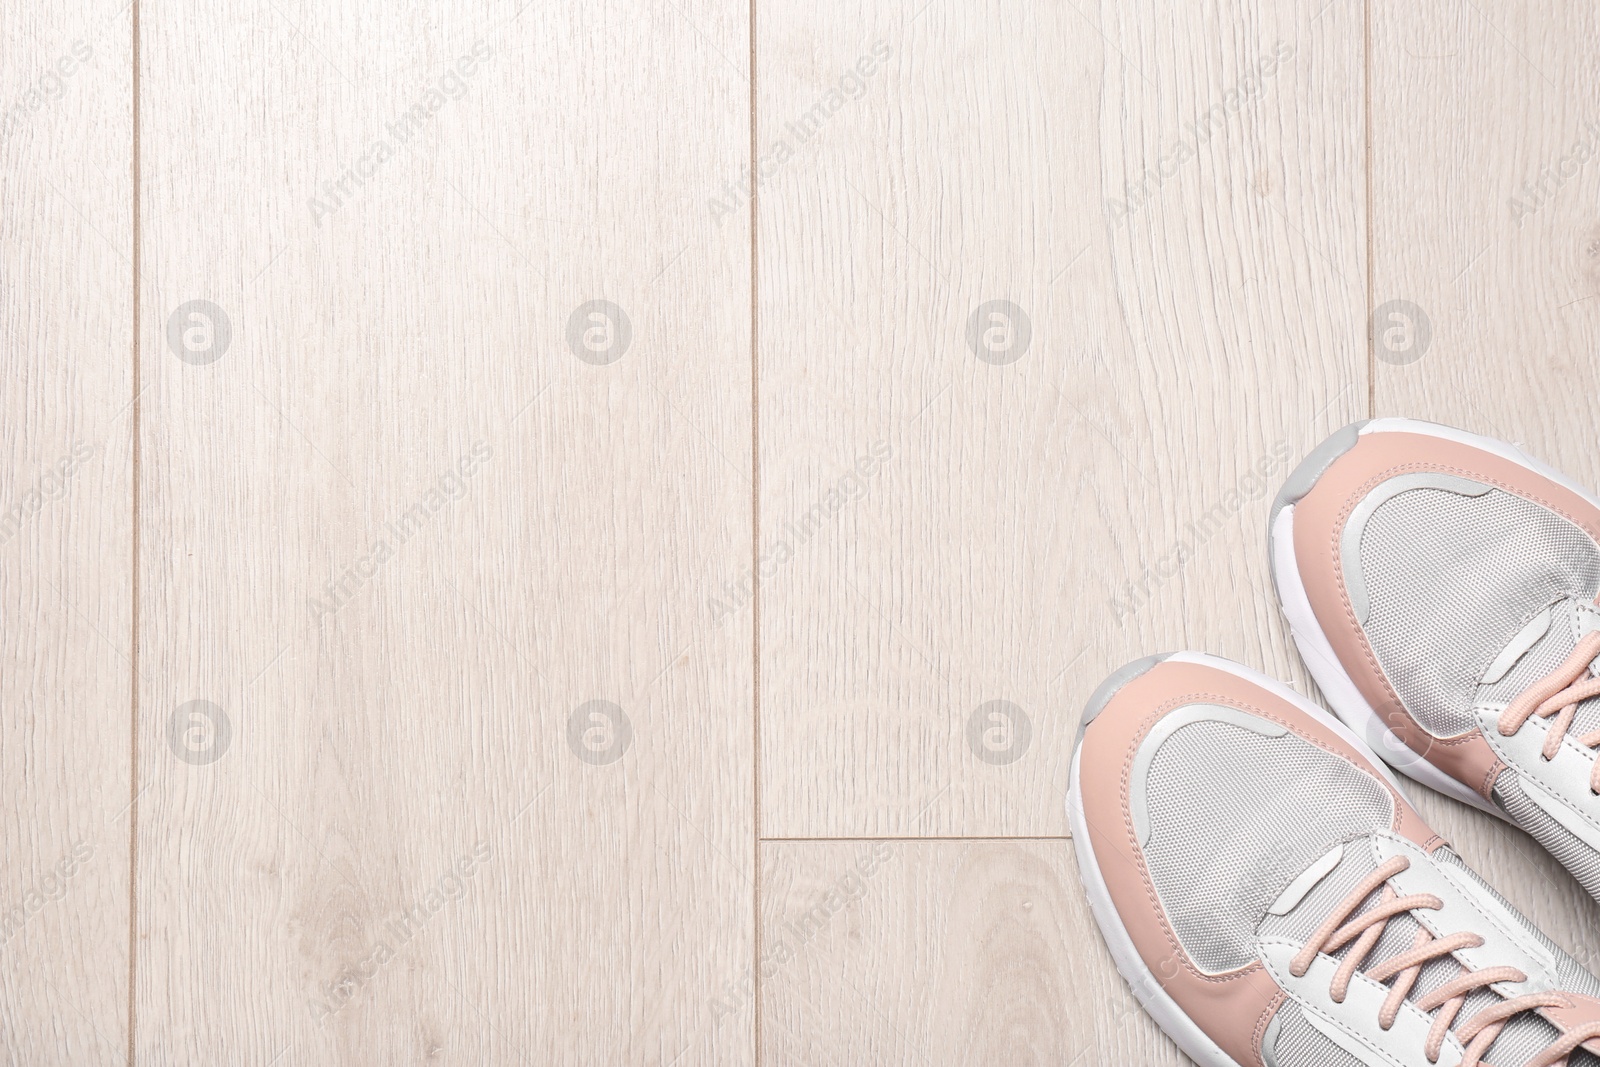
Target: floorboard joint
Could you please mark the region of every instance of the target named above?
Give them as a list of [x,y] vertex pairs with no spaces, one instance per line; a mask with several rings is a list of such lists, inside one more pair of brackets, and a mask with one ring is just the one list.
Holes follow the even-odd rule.
[[751,454],[752,516],[751,553],[752,597],[752,782],[753,874],[752,883],[753,919],[752,942],[753,1062],[760,1065],[762,1052],[761,919],[761,742],[760,721],[761,699],[761,607],[760,546],[759,345],[757,230],[757,186],[756,169],[758,158],[757,79],[757,0],[750,0],[748,33],[749,37],[750,222],[751,406]]
[[139,733],[140,573],[140,498],[142,463],[140,304],[142,243],[141,216],[141,89],[140,70],[141,0],[131,0],[131,92],[132,126],[131,142],[132,238],[131,361],[132,365],[131,464],[130,674],[130,749],[128,968],[127,1067],[136,1067],[137,878],[138,863]]

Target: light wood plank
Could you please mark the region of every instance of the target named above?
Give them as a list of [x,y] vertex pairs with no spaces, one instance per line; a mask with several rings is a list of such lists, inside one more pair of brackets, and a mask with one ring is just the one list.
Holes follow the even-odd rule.
[[[750,543],[749,216],[711,219],[704,202],[743,165],[748,146],[747,7],[738,3],[430,6],[146,0],[146,303],[145,632],[141,776],[150,784],[140,828],[138,1051],[141,1063],[739,1063],[753,1060],[752,1019],[718,1025],[712,997],[753,958],[751,629],[702,625],[706,593]],[[166,350],[167,316],[192,299],[213,300],[230,318],[231,341],[216,361],[196,366]],[[215,702],[230,727],[226,749],[197,728],[189,763],[167,745],[171,715],[195,699]],[[615,362],[579,359],[568,338],[604,347],[605,321],[569,317],[591,299],[623,308],[632,336]],[[590,701],[612,701],[629,719],[608,733]]]
[[[1594,353],[1600,338],[1600,224],[1594,213],[1600,189],[1600,88],[1592,74],[1600,52],[1600,11],[1582,2],[1496,9],[1468,3],[1437,5],[1383,0],[1374,5],[1373,78],[1373,302],[1381,320],[1376,325],[1375,413],[1434,419],[1512,440],[1590,485],[1600,485],[1600,456],[1593,447],[1594,400],[1600,377]],[[1426,316],[1428,341],[1402,317],[1379,310],[1394,301],[1409,301]]]
[[[1271,496],[1296,459],[1328,432],[1366,412],[1361,8],[1236,1],[1210,7],[898,3],[871,9],[825,0],[818,6],[780,5],[759,19],[759,140],[764,149],[787,136],[796,151],[764,174],[759,215],[763,494],[763,832],[774,837],[1063,834],[1068,761],[1079,709],[1095,683],[1128,658],[1178,646],[1220,651],[1303,683],[1286,645],[1267,577],[1263,530]],[[968,345],[969,318],[993,299],[1025,308],[1032,335],[1020,358],[997,366]],[[1029,739],[1005,730],[1025,716]]]
[[917,1065],[1027,1063],[1092,1064],[1106,1063],[1185,1064],[1189,1062],[1140,1009],[1095,931],[1068,841],[860,841],[767,843],[763,848],[764,1061],[772,1066],[831,1064]]
[[26,1065],[112,1063],[126,1056],[128,948],[131,534],[132,350],[131,21],[125,4],[96,2],[79,7],[36,3],[9,4],[0,10],[0,401],[0,613],[0,1063]]
[[[1594,209],[1600,190],[1600,88],[1592,75],[1600,53],[1600,11],[1580,2],[1533,6],[1443,5],[1382,0],[1372,6],[1372,139],[1375,414],[1426,418],[1508,439],[1591,486],[1600,486],[1600,455],[1593,446],[1595,397],[1600,386],[1600,225]],[[1412,789],[1425,813],[1487,879],[1563,947],[1594,969],[1600,907],[1528,836],[1418,787]],[[1390,305],[1407,301],[1422,314]]]

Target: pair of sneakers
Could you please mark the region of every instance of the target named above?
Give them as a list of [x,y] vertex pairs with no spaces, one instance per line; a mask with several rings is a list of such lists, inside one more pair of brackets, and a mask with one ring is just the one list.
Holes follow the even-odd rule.
[[1459,1067],[1600,1067],[1600,983],[1479,878],[1409,804],[1390,768],[1525,829],[1600,899],[1600,609],[1600,499],[1506,443],[1414,420],[1380,419],[1346,427],[1315,450],[1292,474],[1270,513],[1270,569],[1295,642],[1334,715],[1245,666],[1193,651],[1148,657],[1118,669],[1089,699],[1073,758],[1069,810],[1086,893],[1118,968],[1159,1025],[1202,1067]]

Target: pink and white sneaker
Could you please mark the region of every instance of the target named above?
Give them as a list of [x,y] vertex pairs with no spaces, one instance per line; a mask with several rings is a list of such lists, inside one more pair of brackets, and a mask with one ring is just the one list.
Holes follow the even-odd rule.
[[1403,419],[1383,419],[1347,426],[1315,450],[1295,471],[1277,499],[1270,524],[1272,571],[1293,636],[1310,671],[1336,713],[1394,767],[1425,784],[1502,817],[1530,833],[1600,900],[1600,679],[1595,676],[1600,647],[1600,499],[1508,444],[1443,426]]
[[1137,660],[1108,678],[1089,701],[1073,759],[1069,812],[1086,893],[1118,968],[1162,1028],[1201,1067],[1477,1067],[1600,1066],[1600,984],[1483,883],[1417,815],[1383,765],[1349,729],[1282,686],[1237,664],[1193,652]]

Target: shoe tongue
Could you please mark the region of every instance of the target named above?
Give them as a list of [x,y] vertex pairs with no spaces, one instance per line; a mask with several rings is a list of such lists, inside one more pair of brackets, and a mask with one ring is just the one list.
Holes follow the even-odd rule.
[[[1280,937],[1303,942],[1325,921],[1330,913],[1378,863],[1367,837],[1345,843],[1337,863],[1282,914],[1269,914],[1259,927],[1258,936]],[[1538,1015],[1525,1012],[1511,1018],[1489,1049],[1485,1062],[1512,1066],[1522,1064],[1559,1037],[1559,1029]],[[1364,972],[1392,957],[1411,949],[1422,926],[1413,913],[1393,917],[1359,969]],[[1414,1001],[1458,976],[1463,968],[1452,956],[1425,963],[1406,1000]],[[1454,1020],[1452,1029],[1503,998],[1488,988],[1469,993]],[[1383,886],[1365,898],[1352,919],[1376,906],[1381,901]],[[1436,853],[1436,861],[1461,862],[1447,848]],[[1284,887],[1290,897],[1299,893],[1298,878]],[[1331,956],[1342,961],[1354,946],[1345,946]],[[1310,865],[1304,878],[1316,877],[1318,864]],[[1588,1067],[1590,1061],[1581,1055],[1571,1063]]]
[[[1600,612],[1592,602],[1569,597],[1555,602],[1514,637],[1488,669],[1477,691],[1476,702],[1480,705],[1508,705],[1530,687],[1557,669],[1585,634],[1600,629]],[[1574,737],[1600,728],[1600,697],[1582,702],[1569,734]]]

